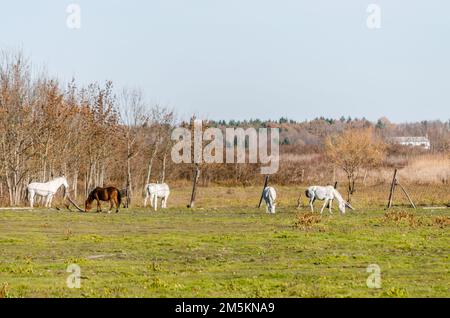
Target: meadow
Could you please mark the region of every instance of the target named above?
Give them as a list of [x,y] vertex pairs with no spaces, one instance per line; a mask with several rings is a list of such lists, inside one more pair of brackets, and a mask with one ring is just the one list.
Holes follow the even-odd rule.
[[[383,208],[386,198],[386,186],[366,187],[356,194],[353,203],[357,210],[342,216],[335,211],[334,215],[310,214],[307,208],[296,208],[300,187],[277,187],[279,198],[276,215],[267,215],[264,208],[256,209],[260,191],[259,187],[237,188],[216,187],[200,188],[195,209],[186,209],[189,196],[188,187],[181,186],[173,188],[168,209],[155,212],[141,207],[122,209],[119,214],[69,212],[64,209],[59,211],[40,208],[20,211],[0,210],[0,297],[450,297],[450,209],[410,209],[398,194],[397,200],[398,206],[387,212]],[[417,205],[441,205],[450,201],[448,188],[425,186],[410,188]],[[67,288],[66,281],[69,274],[66,270],[71,263],[81,267],[81,288]],[[368,288],[366,282],[370,274],[366,271],[370,264],[377,264],[381,270],[381,288]]]

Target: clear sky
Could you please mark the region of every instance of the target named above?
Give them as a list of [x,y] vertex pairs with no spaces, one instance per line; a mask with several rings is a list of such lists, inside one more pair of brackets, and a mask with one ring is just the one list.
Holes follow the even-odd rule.
[[[283,116],[299,120],[310,119],[320,116],[338,118],[342,115],[374,120],[384,115],[396,122],[439,119],[450,120],[450,1],[446,0],[278,0],[127,0],[91,0],[69,1],[62,0],[12,1],[0,0],[0,48],[22,49],[35,65],[45,65],[49,73],[67,82],[73,76],[82,84],[94,81],[112,80],[117,88],[124,86],[141,88],[149,101],[172,107],[183,117],[194,113],[213,119],[279,118]],[[71,3],[78,3],[81,9],[81,29],[68,29],[66,8]],[[365,11],[371,2],[381,7],[381,29],[369,29],[365,23],[369,14]]]

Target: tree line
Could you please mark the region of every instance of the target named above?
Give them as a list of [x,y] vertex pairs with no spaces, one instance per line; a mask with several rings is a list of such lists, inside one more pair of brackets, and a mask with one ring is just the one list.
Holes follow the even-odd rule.
[[[80,88],[73,80],[65,87],[61,86],[57,79],[51,78],[43,74],[33,75],[30,62],[20,53],[2,52],[0,59],[0,197],[5,203],[13,206],[18,205],[24,200],[26,187],[31,181],[44,182],[61,175],[68,177],[74,197],[79,194],[85,195],[94,187],[113,181],[134,190],[133,186],[153,179],[164,180],[165,167],[170,139],[170,132],[174,123],[174,114],[172,110],[157,106],[149,107],[138,90],[125,90],[115,94],[112,82],[96,83]],[[160,175],[155,176],[155,164],[162,166]],[[140,163],[139,170],[133,167],[133,160]],[[138,178],[146,180],[133,180]]]
[[[163,182],[167,179],[190,181],[197,167],[190,164],[173,165],[170,155],[172,145],[171,132],[175,126],[189,126],[190,122],[177,120],[174,110],[158,105],[150,105],[138,89],[116,89],[112,82],[94,83],[81,87],[73,80],[65,85],[44,73],[36,73],[28,59],[19,52],[0,52],[0,203],[15,206],[24,202],[26,186],[31,182],[45,182],[63,174],[68,178],[72,197],[85,196],[96,186],[113,185],[128,188],[132,195],[140,196],[144,185],[151,182]],[[382,141],[391,136],[410,135],[426,135],[430,138],[434,152],[450,153],[450,122],[439,121],[402,124],[394,124],[384,117],[374,123],[367,120],[344,117],[338,120],[323,118],[300,122],[283,117],[278,120],[205,120],[205,127],[276,127],[280,128],[281,160],[279,173],[271,178],[272,182],[295,183],[326,179],[332,167],[328,163],[347,171],[349,175],[349,192],[353,192],[359,165],[372,166],[383,164],[384,156],[398,151],[398,147],[392,148],[381,146]],[[258,164],[213,164],[202,166],[199,178],[200,185],[206,185],[210,183],[250,185],[260,180]],[[358,149],[351,149],[352,144],[364,144],[368,139],[376,141],[377,147],[356,159],[342,156],[342,151],[358,153]],[[370,154],[376,157],[373,162],[363,162]],[[311,157],[289,159],[291,155],[306,155]],[[365,135],[360,133],[371,130]],[[355,142],[344,142],[351,139]]]

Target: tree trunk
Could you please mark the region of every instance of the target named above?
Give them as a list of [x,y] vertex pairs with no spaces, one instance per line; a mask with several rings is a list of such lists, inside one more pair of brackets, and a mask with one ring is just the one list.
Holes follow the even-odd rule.
[[165,181],[166,164],[167,154],[167,152],[165,152],[163,157],[162,168],[161,183],[164,183]]
[[73,182],[72,187],[72,188],[74,192],[74,197],[76,201],[77,196],[77,192],[78,178],[78,169],[77,169],[74,174]]
[[195,204],[197,188],[197,184],[199,179],[200,172],[200,168],[198,164],[195,164],[194,174],[193,179],[193,186],[191,196],[190,203],[188,206],[188,208],[194,208]]
[[158,149],[160,141],[160,138],[159,140],[155,142],[152,154],[148,165],[148,169],[146,181],[146,184],[149,184],[151,179],[151,175],[153,163],[155,158],[157,154]]

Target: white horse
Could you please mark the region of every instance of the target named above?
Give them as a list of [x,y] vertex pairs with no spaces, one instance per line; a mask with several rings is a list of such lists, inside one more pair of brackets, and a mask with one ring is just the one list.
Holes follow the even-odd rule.
[[168,185],[165,183],[161,184],[157,184],[151,183],[153,184],[148,184],[145,186],[145,190],[146,196],[144,200],[144,207],[146,207],[148,198],[150,198],[150,206],[153,207],[156,212],[157,208],[158,198],[162,198],[161,203],[161,208],[167,208],[167,201],[170,194],[170,190]]
[[45,183],[39,183],[35,182],[31,183],[27,186],[28,200],[32,209],[34,204],[34,199],[36,195],[46,198],[45,207],[51,207],[53,197],[57,191],[61,186],[64,186],[65,193],[69,186],[66,177],[60,177]]
[[320,213],[322,214],[325,208],[329,203],[329,211],[332,215],[332,204],[333,200],[337,200],[339,209],[342,214],[345,214],[346,206],[353,210],[352,206],[342,198],[341,194],[332,186],[312,186],[307,189],[305,193],[307,198],[309,198],[309,206],[311,207],[311,211],[314,212],[313,202],[317,199],[325,201]]
[[263,199],[265,200],[266,206],[266,212],[269,213],[275,214],[275,209],[276,203],[275,205],[276,196],[276,192],[274,188],[272,187],[266,187],[263,191]]

